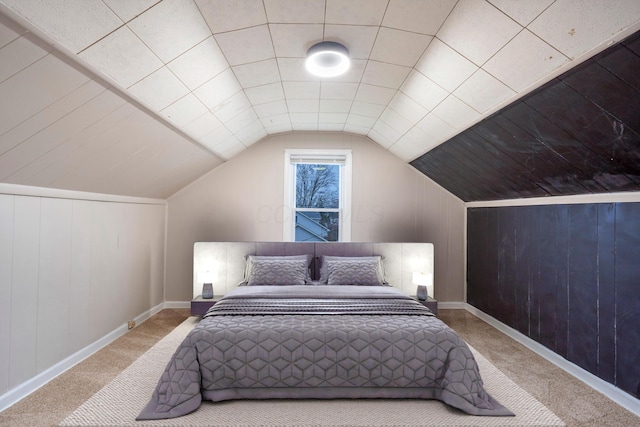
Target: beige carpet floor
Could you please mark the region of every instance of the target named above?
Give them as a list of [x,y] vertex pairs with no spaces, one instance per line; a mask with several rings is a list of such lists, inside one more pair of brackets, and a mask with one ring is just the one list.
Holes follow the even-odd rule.
[[499,426],[564,426],[563,422],[543,405],[502,373],[480,354],[472,348],[482,374],[486,389],[495,398],[515,413],[516,417],[473,417],[451,408],[441,402],[430,400],[314,400],[291,401],[287,400],[244,401],[204,404],[195,412],[176,419],[136,422],[135,417],[147,402],[173,352],[191,329],[197,324],[198,318],[191,317],[138,359],[106,386],[62,422],[61,426],[90,426],[99,425],[122,426],[146,425],[223,426],[346,426]]
[[[438,316],[455,329],[467,341],[503,373],[550,409],[569,427],[598,426],[640,426],[640,419],[603,395],[587,386],[469,313],[463,310],[441,310]],[[128,366],[189,316],[187,309],[166,309],[157,314],[105,348],[85,360],[11,407],[0,413],[0,426],[56,426],[88,399],[106,385]]]

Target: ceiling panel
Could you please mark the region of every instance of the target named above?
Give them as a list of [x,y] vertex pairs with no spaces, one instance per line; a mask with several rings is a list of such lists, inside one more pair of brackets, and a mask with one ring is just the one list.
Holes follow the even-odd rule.
[[[640,39],[639,32],[622,43],[612,47],[519,100],[413,161],[412,165],[466,201],[492,200],[514,198],[615,192],[640,190],[640,81],[637,73],[640,57],[631,47]],[[465,183],[473,187],[464,188]]]
[[[214,165],[231,158],[266,135],[294,130],[344,131],[363,135],[407,161],[414,160],[471,126],[614,43],[640,29],[640,4],[635,0],[542,0],[528,3],[499,0],[174,0],[170,1],[50,0],[43,2],[0,0],[0,149],[22,151],[24,165],[57,165],[21,147],[32,135],[25,131],[27,124],[42,120],[44,110],[52,114],[47,127],[37,130],[46,137],[57,120],[65,120],[60,112],[78,110],[87,100],[71,95],[86,83],[93,80],[157,122],[178,147],[200,145],[190,161]],[[342,42],[350,52],[352,67],[345,75],[327,80],[310,76],[304,68],[305,53],[312,44],[324,40]],[[635,57],[600,63],[601,68],[619,79],[606,82],[612,90],[638,87]],[[605,96],[601,102],[636,132],[628,121],[637,119],[627,108],[634,99],[584,92],[584,97]],[[174,179],[180,182],[197,175],[176,164],[164,168],[179,171]],[[132,167],[132,161],[124,160],[118,166],[121,176],[140,177],[140,173],[120,170]],[[567,80],[565,84],[575,91],[588,83]],[[66,138],[71,141],[84,131],[69,129]],[[598,79],[598,70],[575,79]],[[149,191],[154,185],[141,183],[135,191]],[[123,192],[119,179],[108,192]],[[150,155],[152,148],[142,150],[156,160],[170,157]],[[562,180],[547,185],[556,192]],[[156,194],[174,186],[156,187]],[[82,179],[95,186],[98,180]],[[601,178],[602,185],[612,185]]]

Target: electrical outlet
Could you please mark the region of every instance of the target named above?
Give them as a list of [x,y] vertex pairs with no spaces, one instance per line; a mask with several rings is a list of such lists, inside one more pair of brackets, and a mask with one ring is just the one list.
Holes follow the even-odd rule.
[[133,329],[136,325],[136,324],[135,320],[129,320],[128,323],[128,329]]

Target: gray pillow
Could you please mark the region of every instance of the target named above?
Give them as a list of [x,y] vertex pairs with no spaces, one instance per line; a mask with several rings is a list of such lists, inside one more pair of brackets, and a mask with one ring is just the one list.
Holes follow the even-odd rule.
[[306,260],[306,275],[305,279],[307,282],[311,282],[311,278],[309,270],[310,264],[313,257],[309,254],[304,254],[302,255],[286,255],[280,256],[252,255],[248,255],[245,259],[246,263],[245,266],[244,283],[248,282],[248,279],[251,273],[252,267],[253,262],[259,260]]
[[305,285],[307,276],[307,265],[306,260],[266,259],[252,260],[251,267],[247,280],[247,285],[251,286],[260,285]]
[[320,284],[328,284],[328,272],[327,268],[328,262],[333,261],[355,261],[360,262],[375,261],[379,263],[379,267],[383,282],[386,284],[384,270],[383,266],[382,257],[378,255],[372,256],[357,256],[351,257],[335,256],[331,256],[323,255],[321,259],[320,274],[319,280],[318,280]]
[[328,274],[327,285],[355,285],[378,286],[384,285],[384,279],[381,268],[381,264],[379,260],[371,259],[366,260],[333,260],[327,261],[327,270]]

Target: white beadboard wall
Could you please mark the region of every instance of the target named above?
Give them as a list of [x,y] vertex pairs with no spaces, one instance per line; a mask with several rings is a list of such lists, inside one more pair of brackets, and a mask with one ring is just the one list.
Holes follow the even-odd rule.
[[13,194],[0,187],[0,396],[13,389],[107,335],[127,322],[163,302],[166,203],[162,201],[119,201],[119,197],[93,195],[89,197],[84,193],[66,192],[62,195],[43,188],[45,196]]

